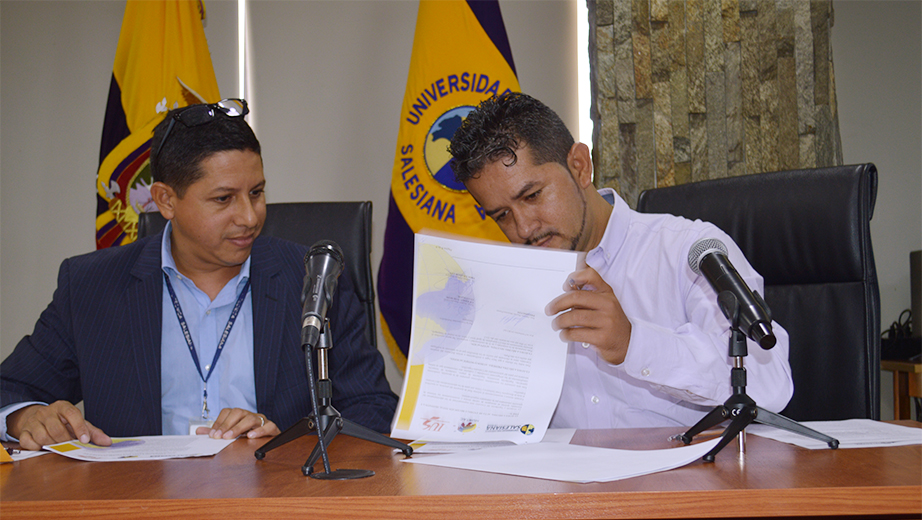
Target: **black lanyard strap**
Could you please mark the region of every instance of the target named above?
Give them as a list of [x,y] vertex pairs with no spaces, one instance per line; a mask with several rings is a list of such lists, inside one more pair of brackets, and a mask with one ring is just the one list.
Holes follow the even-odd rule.
[[[250,287],[250,280],[248,279],[236,301],[235,305],[230,315],[218,344],[214,357],[207,374],[203,374],[191,334],[186,321],[178,299],[170,281],[169,276],[164,271],[164,279],[173,304],[176,315],[184,337],[197,370],[205,386],[212,373],[213,372],[241,308]],[[207,385],[203,389],[205,403],[207,403]],[[207,409],[207,405],[203,405],[203,418]]]

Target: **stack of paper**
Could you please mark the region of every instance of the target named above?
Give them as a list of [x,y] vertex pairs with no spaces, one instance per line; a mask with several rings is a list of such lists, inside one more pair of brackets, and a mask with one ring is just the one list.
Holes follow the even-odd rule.
[[[799,423],[802,425],[832,437],[839,441],[838,449],[849,448],[861,448],[895,446],[922,444],[922,428],[909,427],[875,421],[868,419],[851,419],[840,421],[811,421]],[[829,449],[828,445],[824,442],[766,425],[754,424],[747,427],[746,431],[753,434],[779,441],[811,449]]]

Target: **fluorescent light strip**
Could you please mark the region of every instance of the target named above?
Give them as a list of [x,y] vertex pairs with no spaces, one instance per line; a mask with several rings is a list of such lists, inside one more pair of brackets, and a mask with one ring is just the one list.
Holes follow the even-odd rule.
[[239,97],[246,99],[246,26],[247,0],[237,0],[238,16],[238,89]]
[[593,145],[592,139],[593,125],[591,118],[591,89],[589,55],[588,51],[589,41],[589,23],[587,6],[585,0],[576,0],[577,15],[576,19],[577,23],[578,55],[578,98],[579,120],[578,140],[588,145],[591,152]]

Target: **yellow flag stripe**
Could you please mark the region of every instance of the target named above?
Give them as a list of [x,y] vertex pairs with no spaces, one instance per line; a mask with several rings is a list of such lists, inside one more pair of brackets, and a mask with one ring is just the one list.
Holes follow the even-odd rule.
[[138,1],[128,0],[112,72],[122,91],[122,100],[129,129],[134,132],[158,115],[158,104],[160,108],[159,118],[166,109],[190,104],[180,81],[189,86],[209,103],[221,100],[202,23],[199,2],[187,0]]

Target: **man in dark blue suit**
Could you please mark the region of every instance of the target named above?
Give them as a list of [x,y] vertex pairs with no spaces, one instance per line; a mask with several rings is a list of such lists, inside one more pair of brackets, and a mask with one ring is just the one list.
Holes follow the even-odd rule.
[[[244,100],[226,100],[212,105],[195,105],[171,111],[155,130],[151,149],[152,197],[169,223],[163,233],[131,244],[71,258],[62,263],[55,295],[30,336],[26,336],[0,367],[0,433],[28,449],[72,439],[109,445],[113,436],[198,433],[226,439],[245,434],[251,438],[275,435],[311,412],[304,356],[300,342],[300,302],[306,246],[259,235],[265,218],[265,186],[259,142],[243,117],[248,111]],[[334,382],[333,403],[345,418],[380,432],[387,432],[397,401],[385,379],[381,354],[363,338],[365,314],[346,272],[342,273],[329,315],[335,345],[329,352],[330,379]],[[73,404],[84,401],[85,418]]]

